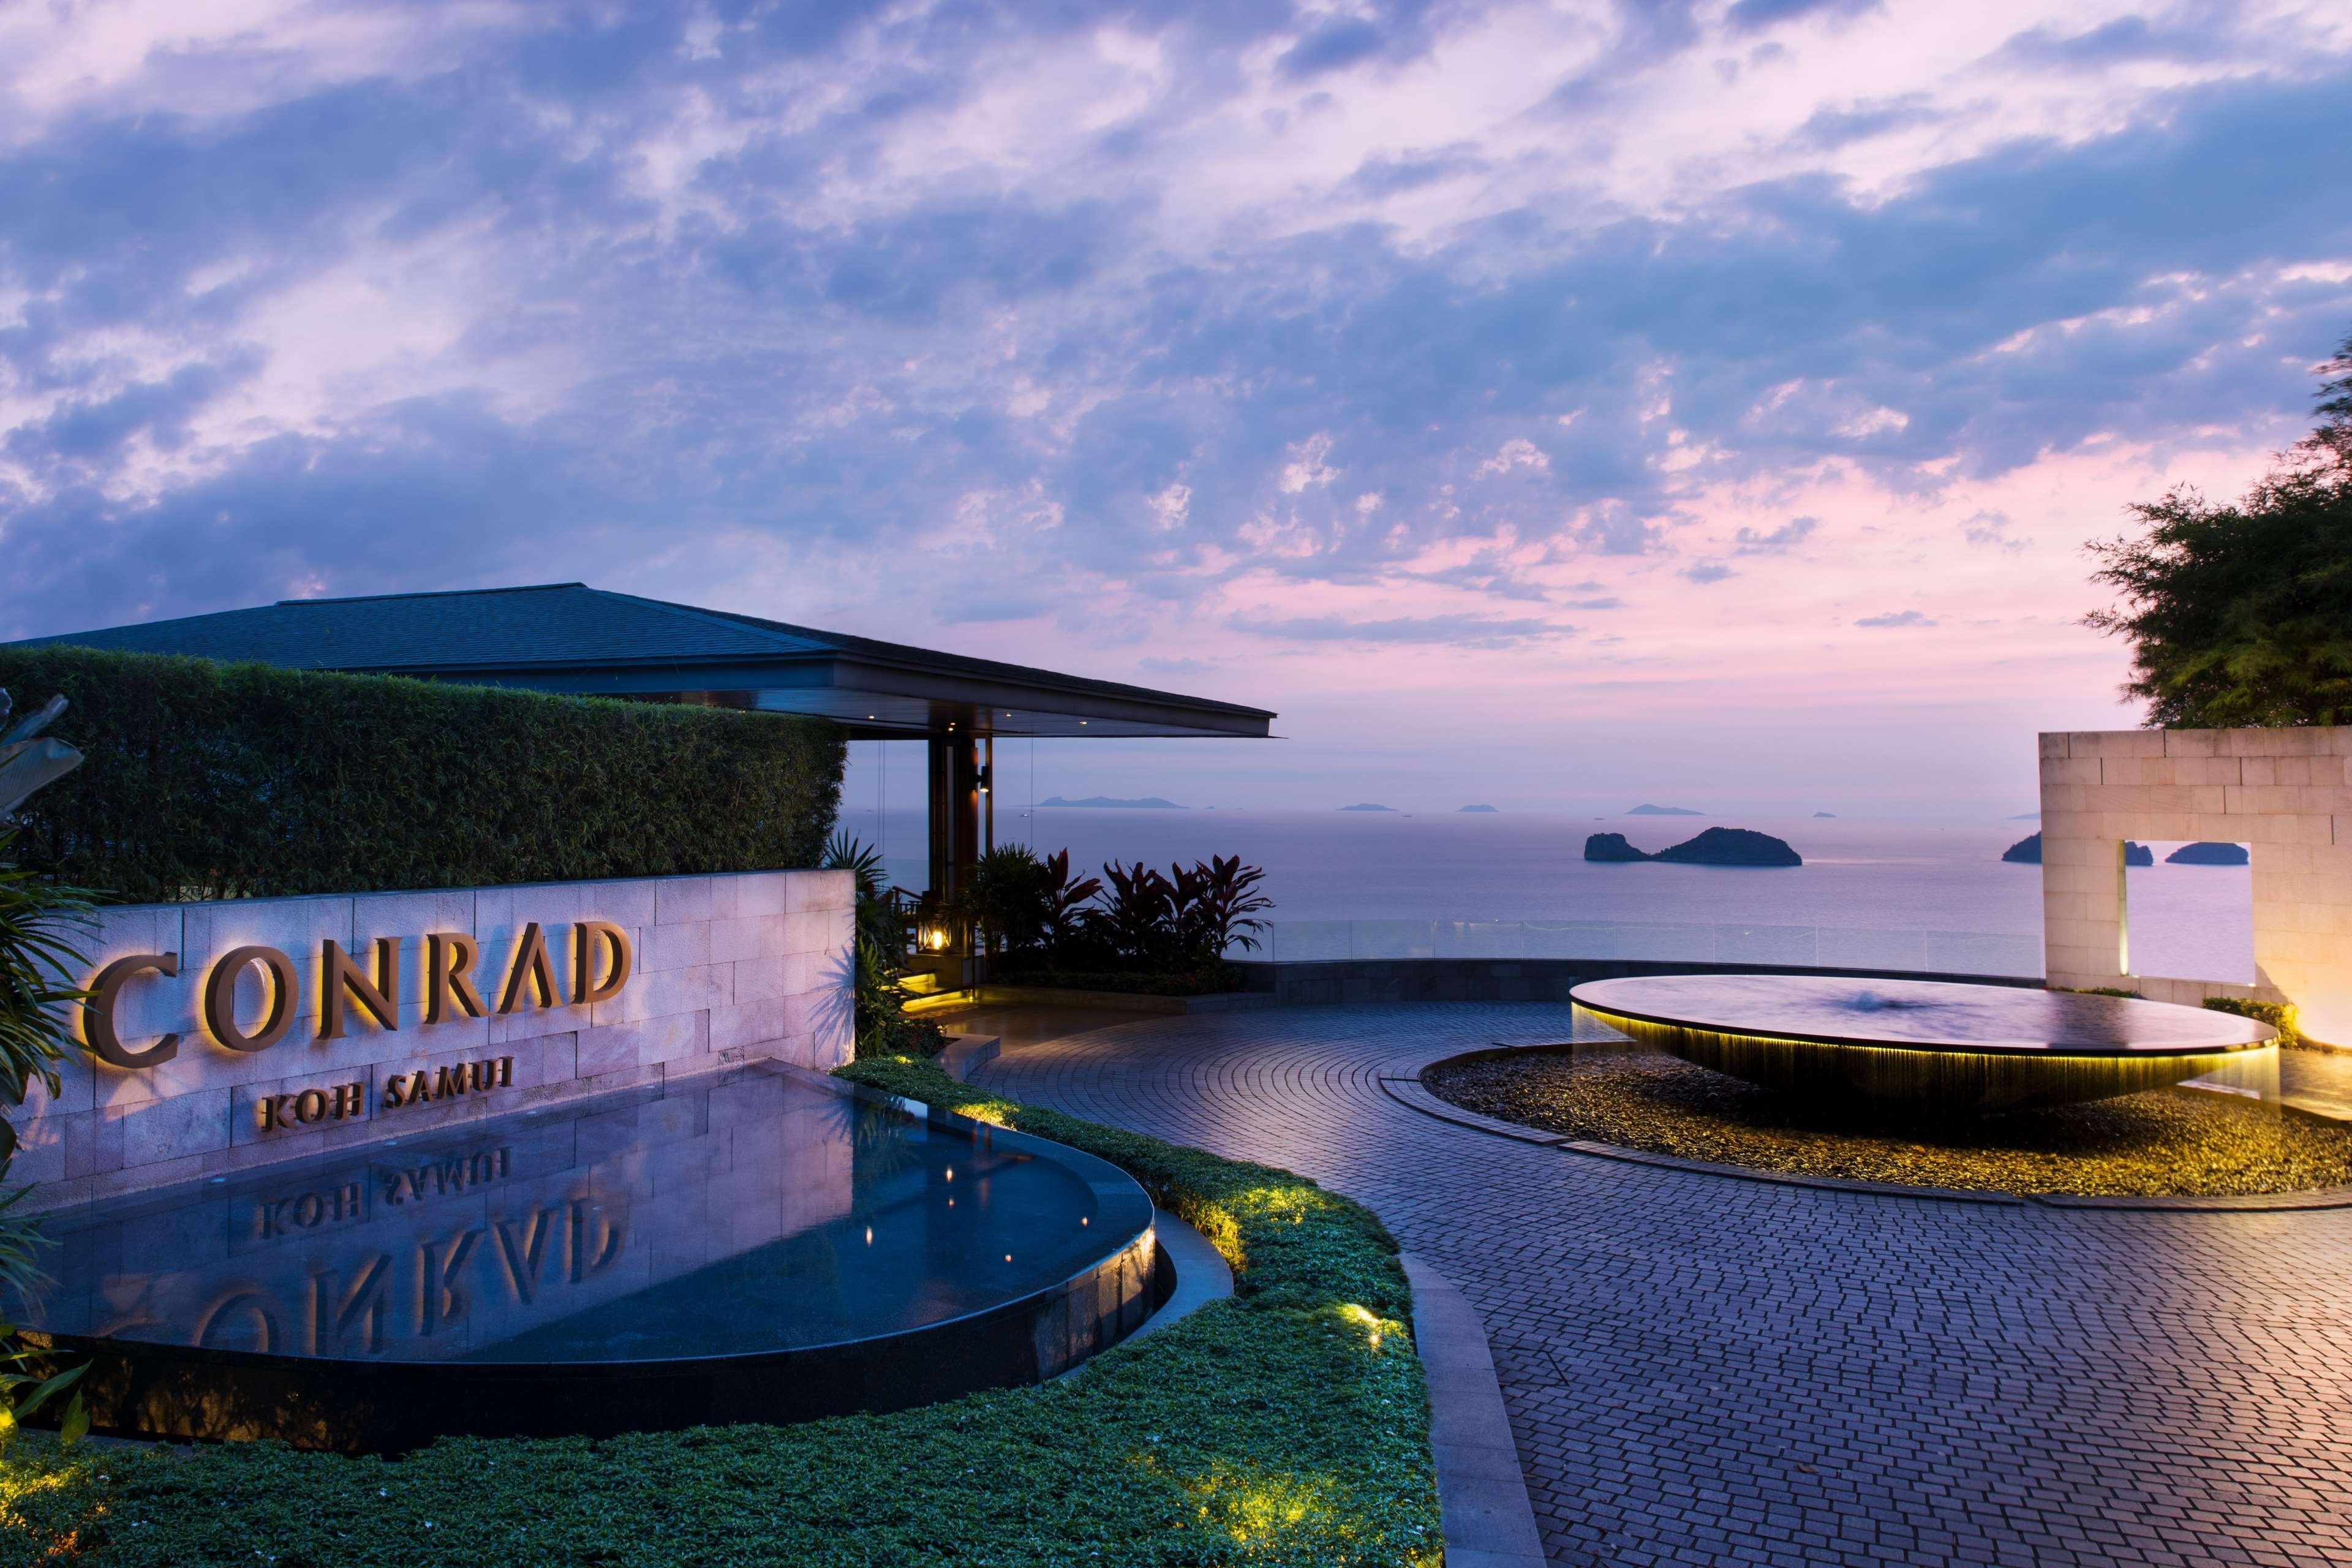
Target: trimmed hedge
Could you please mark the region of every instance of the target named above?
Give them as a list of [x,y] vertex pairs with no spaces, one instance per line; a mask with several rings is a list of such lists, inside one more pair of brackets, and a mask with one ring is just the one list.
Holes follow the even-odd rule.
[[273,666],[55,647],[0,649],[0,680],[26,708],[62,691],[72,706],[51,731],[84,752],[86,763],[21,809],[17,857],[47,875],[139,902],[796,868],[815,865],[835,816],[846,742],[824,721],[685,706],[567,697],[393,678],[295,671]]
[[300,1453],[272,1445],[60,1450],[45,1436],[22,1437],[0,1464],[0,1564],[85,1559],[121,1568],[277,1563],[280,1568],[439,1568],[451,1563],[669,1568],[688,1563],[821,1568],[987,1563],[998,1568],[1186,1568],[1253,1563],[1309,1568],[1435,1568],[1441,1542],[1423,1372],[1404,1327],[1410,1295],[1386,1230],[1371,1213],[1296,1175],[1032,1109],[969,1089],[929,1065],[897,1058],[853,1064],[842,1076],[1078,1146],[1118,1163],[1213,1240],[1236,1268],[1236,1294],[1045,1385],[985,1394],[921,1409],[777,1427],[709,1428],[599,1441],[447,1440],[397,1461]]

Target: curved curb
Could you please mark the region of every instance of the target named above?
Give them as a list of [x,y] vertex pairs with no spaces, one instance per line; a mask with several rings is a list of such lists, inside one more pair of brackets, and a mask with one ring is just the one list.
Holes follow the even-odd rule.
[[1202,1233],[1168,1210],[1154,1205],[1155,1232],[1175,1271],[1176,1286],[1168,1300],[1136,1331],[1120,1342],[1132,1343],[1177,1321],[1212,1301],[1234,1295],[1234,1277],[1229,1264]]
[[[2352,1208],[2352,1185],[2275,1194],[2169,1195],[2114,1195],[2015,1193],[1877,1183],[1709,1163],[1570,1137],[1471,1112],[1434,1095],[1419,1078],[1381,1077],[1379,1086],[1391,1100],[1433,1119],[1470,1130],[1573,1153],[1643,1166],[1754,1183],[1866,1195],[2010,1207],[2035,1206],[2067,1211],[2164,1213],[2285,1213]],[[1443,1057],[1426,1065],[1423,1070],[1454,1062],[1504,1058],[1522,1051],[1560,1048],[1556,1042],[1538,1046],[1503,1046]]]
[[1440,1500],[1446,1568],[1546,1568],[1547,1561],[1483,1325],[1466,1300],[1450,1280],[1409,1251],[1399,1256],[1413,1292],[1413,1329],[1416,1349],[1423,1364],[1431,1409],[1431,1443]]

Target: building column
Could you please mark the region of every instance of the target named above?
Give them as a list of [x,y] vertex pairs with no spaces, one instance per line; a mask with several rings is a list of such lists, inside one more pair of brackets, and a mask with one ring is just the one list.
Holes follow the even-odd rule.
[[974,738],[953,733],[929,739],[930,899],[938,906],[950,902],[961,890],[979,855],[981,806],[979,747]]

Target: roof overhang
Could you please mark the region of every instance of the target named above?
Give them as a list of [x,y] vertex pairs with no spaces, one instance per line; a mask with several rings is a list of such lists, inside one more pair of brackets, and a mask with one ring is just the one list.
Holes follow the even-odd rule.
[[713,706],[827,718],[842,725],[853,739],[908,739],[956,733],[1017,738],[1269,738],[1271,713],[1169,694],[1089,691],[1008,677],[943,674],[841,657],[735,663],[666,663],[638,667],[494,667],[373,671],[478,685],[639,700],[676,700]]

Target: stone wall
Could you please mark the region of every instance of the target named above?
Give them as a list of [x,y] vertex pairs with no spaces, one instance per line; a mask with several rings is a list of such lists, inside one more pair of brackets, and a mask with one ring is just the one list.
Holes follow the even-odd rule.
[[[78,1056],[62,1066],[63,1092],[53,1100],[36,1085],[17,1122],[22,1144],[10,1175],[37,1184],[26,1206],[43,1208],[220,1173],[753,1059],[774,1058],[826,1069],[852,1054],[850,984],[854,881],[848,871],[791,871],[109,908],[86,951],[92,973],[128,953],[176,953],[177,976],[149,971],[124,983],[114,1013],[122,1048],[138,1054],[171,1033],[181,1037],[172,1060],[128,1070]],[[285,1036],[263,1050],[229,1050],[200,1023],[201,990],[219,958],[244,945],[274,948],[292,959],[299,980]],[[394,1028],[381,1027],[362,1006],[349,1005],[342,1038],[320,1039],[321,944],[331,939],[369,968],[377,937],[398,942],[400,983]],[[475,938],[484,1015],[425,1023],[428,936],[453,933]],[[609,922],[628,933],[631,976],[610,999],[572,1005],[572,926],[585,920]],[[512,1012],[498,1010],[509,963],[532,922],[547,942],[560,992],[551,1006],[529,987]],[[270,1009],[269,984],[258,964],[243,968],[236,986],[237,1027],[255,1030]]]
[[[2193,1003],[2221,995],[2294,1003],[2308,1033],[2328,1044],[2352,1042],[2352,786],[2346,782],[2352,728],[2321,728],[2042,733],[2040,739],[2045,956],[2050,984],[2081,987],[2129,984],[2152,998]],[[2130,973],[2122,854],[2126,839],[2238,841],[2250,847],[2256,983],[2251,986]]]

